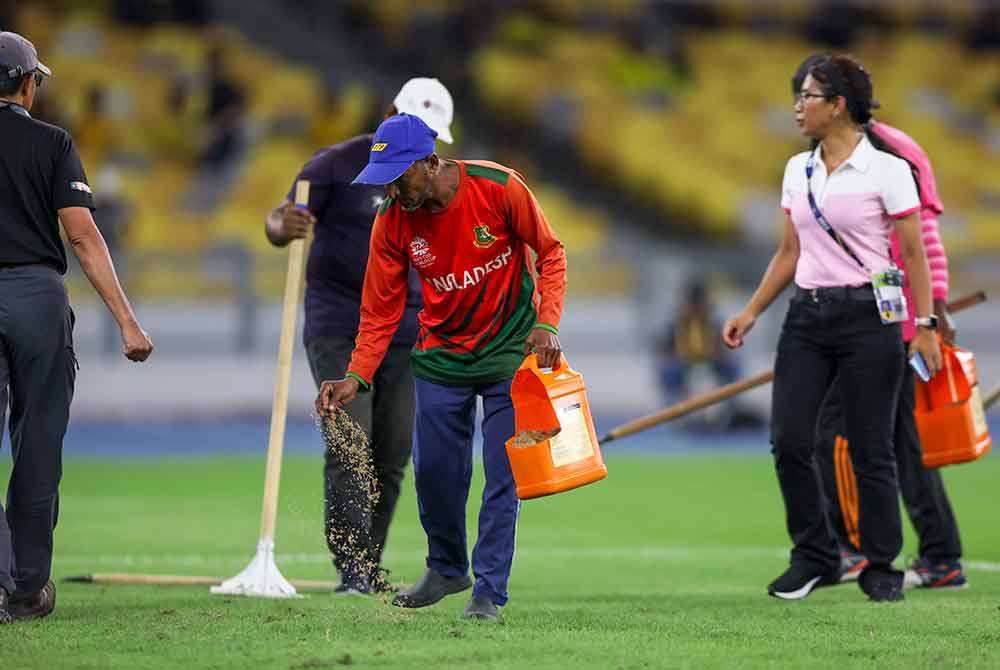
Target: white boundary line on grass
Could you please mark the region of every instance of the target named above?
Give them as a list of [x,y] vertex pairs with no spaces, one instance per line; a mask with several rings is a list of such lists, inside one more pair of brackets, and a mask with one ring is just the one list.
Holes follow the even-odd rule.
[[[759,547],[592,547],[584,548],[532,547],[518,547],[516,557],[526,559],[591,558],[657,560],[693,560],[707,557],[740,559],[755,558],[785,558],[788,554],[788,549]],[[84,555],[76,554],[60,555],[57,550],[54,563],[61,565],[81,566],[85,565],[134,567],[219,565],[242,562],[247,558],[243,553],[211,554],[112,554]],[[325,564],[331,560],[328,553],[278,553],[275,561],[280,564]],[[970,570],[988,572],[1000,572],[1000,562],[980,561],[964,561],[963,566]],[[388,551],[386,557],[389,561],[424,560],[424,552],[398,552]]]

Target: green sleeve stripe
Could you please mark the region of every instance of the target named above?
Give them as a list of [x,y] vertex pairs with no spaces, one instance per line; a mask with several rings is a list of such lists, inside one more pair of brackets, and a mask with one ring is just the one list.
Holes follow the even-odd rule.
[[505,186],[510,176],[507,172],[493,168],[478,165],[466,164],[466,172],[469,177],[479,177],[491,180]]
[[371,390],[371,385],[359,375],[355,373],[351,372],[347,372],[345,377],[353,378],[359,382],[361,392],[367,392]]
[[554,334],[558,335],[558,329],[555,327],[548,324],[540,323],[536,323],[533,328],[540,328],[551,332]]
[[378,210],[379,215],[383,214],[391,207],[394,202],[394,198],[384,198]]

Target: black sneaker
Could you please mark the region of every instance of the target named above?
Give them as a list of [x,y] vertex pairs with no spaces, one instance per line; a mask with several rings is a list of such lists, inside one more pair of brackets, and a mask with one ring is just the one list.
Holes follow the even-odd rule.
[[786,600],[796,600],[805,598],[816,588],[836,583],[839,579],[839,570],[831,574],[823,574],[812,568],[795,564],[792,564],[786,571],[768,586],[768,595]]
[[400,607],[411,608],[418,608],[432,605],[448,595],[466,590],[472,586],[472,582],[468,575],[464,575],[456,577],[445,577],[429,567],[415,585],[405,591],[398,593],[393,599],[393,604]]
[[904,600],[903,587],[903,573],[894,570],[868,568],[860,576],[858,582],[860,587],[869,597],[873,602],[896,602]]
[[936,563],[925,558],[921,558],[912,562],[910,566],[906,571],[903,585],[924,588],[951,589],[963,589],[969,586],[960,561]]

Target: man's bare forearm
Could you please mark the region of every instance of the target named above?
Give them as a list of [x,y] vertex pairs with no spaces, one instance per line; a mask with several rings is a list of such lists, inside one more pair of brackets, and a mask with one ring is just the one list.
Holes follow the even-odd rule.
[[85,274],[121,328],[131,324],[137,325],[137,319],[117,277],[106,243],[100,234],[85,235],[71,241],[73,249]]

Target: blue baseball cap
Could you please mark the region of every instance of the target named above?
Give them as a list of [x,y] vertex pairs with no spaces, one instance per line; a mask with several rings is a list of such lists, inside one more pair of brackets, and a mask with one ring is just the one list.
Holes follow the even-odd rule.
[[351,183],[356,184],[386,185],[394,181],[416,162],[434,153],[437,133],[417,116],[401,113],[387,119],[380,124],[375,133],[368,164]]

